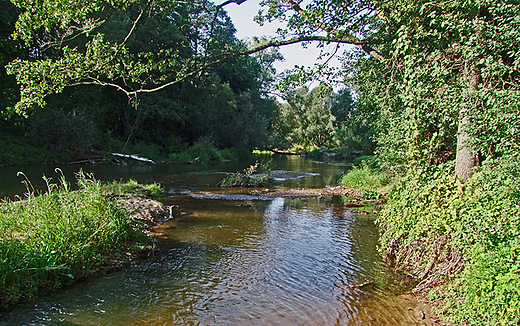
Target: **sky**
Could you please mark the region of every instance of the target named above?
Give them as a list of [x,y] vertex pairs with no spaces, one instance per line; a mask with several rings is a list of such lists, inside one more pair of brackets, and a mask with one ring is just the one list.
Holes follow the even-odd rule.
[[[232,3],[224,7],[228,14],[231,18],[237,30],[236,37],[242,39],[249,37],[267,35],[272,36],[276,36],[276,29],[281,25],[266,23],[263,27],[256,23],[253,19],[260,9],[259,0],[249,0],[239,5]],[[276,62],[275,67],[279,73],[286,69],[292,69],[295,65],[302,66],[313,66],[317,61],[320,51],[315,45],[311,44],[307,48],[303,48],[301,44],[295,44],[279,48],[285,58],[285,62]],[[329,61],[329,65],[340,67],[340,63],[336,58]],[[328,46],[331,52],[337,45],[333,44]],[[223,0],[216,0],[215,5],[224,2]],[[342,53],[343,49],[339,49],[338,54]],[[346,46],[342,45],[343,48]]]

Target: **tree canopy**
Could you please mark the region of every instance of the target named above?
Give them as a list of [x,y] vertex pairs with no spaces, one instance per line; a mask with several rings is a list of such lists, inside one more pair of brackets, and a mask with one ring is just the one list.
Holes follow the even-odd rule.
[[[222,8],[228,4],[238,5],[244,1],[227,1],[218,6],[203,0],[188,3],[177,1],[127,1],[95,1],[86,3],[13,1],[23,12],[16,23],[14,39],[24,41],[28,49],[28,58],[19,57],[7,65],[8,72],[16,75],[21,89],[21,97],[15,108],[18,113],[26,114],[35,106],[43,106],[47,95],[62,92],[66,86],[92,84],[112,87],[130,97],[134,104],[139,103],[138,95],[163,89],[180,82],[216,72],[234,91],[252,89],[247,74],[236,73],[231,80],[229,63],[209,68],[215,64],[230,60],[241,61],[240,56],[270,47],[306,41],[339,42],[358,45],[359,51],[346,57],[346,71],[355,73],[345,75],[352,88],[360,90],[360,104],[368,95],[380,119],[378,138],[380,153],[395,165],[443,163],[457,155],[457,174],[463,179],[468,179],[472,167],[487,157],[495,157],[514,150],[517,143],[517,121],[511,117],[516,113],[518,94],[518,6],[513,3],[494,1],[453,1],[445,3],[432,3],[425,1],[332,1],[315,0],[305,4],[291,0],[262,0],[265,10],[257,15],[256,20],[261,23],[277,20],[285,22],[288,27],[279,31],[279,38],[258,43],[252,51],[233,38],[234,28]],[[501,122],[481,119],[499,114],[509,122],[510,130]],[[487,137],[494,130],[499,131],[504,137]],[[162,30],[159,34],[150,35],[149,30]]]

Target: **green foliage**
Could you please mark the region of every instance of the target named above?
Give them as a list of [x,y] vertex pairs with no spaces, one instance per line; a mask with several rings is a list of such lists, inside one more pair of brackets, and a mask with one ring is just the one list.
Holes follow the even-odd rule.
[[354,165],[361,165],[365,160],[365,164],[367,164],[372,167],[376,167],[376,156],[374,155],[364,155],[356,157],[355,157],[353,161]]
[[511,325],[520,323],[520,267],[520,159],[515,155],[488,163],[465,184],[467,197],[463,201],[455,202],[454,206],[459,214],[459,220],[455,230],[458,236],[457,240],[466,250],[469,261],[466,271],[460,277],[460,287],[455,289],[456,295],[464,297],[465,301],[451,308],[460,320],[467,320],[474,324],[489,325]]
[[30,126],[28,136],[32,140],[32,144],[41,148],[44,148],[56,153],[66,153],[73,156],[79,153],[88,153],[99,145],[100,140],[97,125],[91,116],[75,112],[65,113],[61,111],[53,111],[45,110],[31,117],[29,121]]
[[[359,167],[355,166],[346,174],[342,176],[339,182],[342,186],[363,190],[365,190],[368,196],[375,196],[374,192],[376,193],[390,183],[390,179],[386,172],[382,171],[377,168],[371,166],[367,161],[363,161]],[[367,199],[373,199],[371,198],[364,198]]]
[[162,186],[162,185],[155,183],[147,185],[143,188],[149,192],[149,196],[154,199],[160,198],[164,193],[165,192],[163,187]]
[[346,153],[344,149],[340,149],[336,148],[337,149],[324,150],[326,149],[319,149],[311,151],[308,153],[308,157],[315,160],[343,160],[344,157],[348,155],[348,153]]
[[[76,5],[70,6],[54,1],[36,4],[31,1],[12,1],[18,6],[31,6],[20,18],[15,31],[15,22],[20,10],[4,0],[0,30],[1,81],[5,79],[0,96],[0,108],[14,128],[20,128],[19,144],[25,142],[27,147],[37,146],[55,153],[54,161],[80,160],[91,156],[91,150],[136,154],[156,160],[165,158],[171,153],[180,153],[204,138],[212,139],[216,148],[237,148],[243,151],[265,147],[271,134],[269,122],[275,103],[266,93],[272,82],[272,63],[282,57],[275,51],[252,57],[243,56],[209,68],[195,78],[187,78],[186,74],[219,57],[223,51],[241,51],[246,47],[233,36],[234,28],[225,11],[220,10],[211,36],[210,34],[215,6],[208,2],[155,2],[146,4],[136,1],[128,1],[105,3],[93,2],[75,12]],[[15,115],[13,106],[19,99],[19,90],[23,95],[17,106],[18,113],[29,117],[30,123],[19,123],[20,117]],[[16,85],[14,77],[5,75],[2,67],[10,62],[9,71],[17,76],[21,91]],[[171,86],[163,90],[147,93],[151,88],[174,81]],[[8,158],[6,163],[23,162],[39,162],[36,157],[32,160]],[[220,160],[218,152],[211,152],[203,160]],[[186,155],[174,161],[190,161],[198,157]],[[228,151],[223,159],[232,159],[235,155]],[[11,37],[13,30],[17,36],[18,42]],[[43,110],[36,107],[45,105]]]
[[324,84],[320,84],[320,86],[315,88],[310,91],[305,87],[296,90],[289,93],[287,97],[287,102],[279,105],[272,118],[274,131],[286,147],[291,147],[295,145],[300,145],[307,149],[312,148],[320,148],[324,146],[331,146],[335,132],[334,124],[335,118],[331,112],[331,103],[332,89]]
[[[18,129],[14,131],[8,127],[0,132],[0,165],[11,165],[16,164],[20,165],[25,164],[33,164],[45,162],[54,162],[67,159],[66,156],[55,153],[47,149],[38,147],[32,144]],[[4,133],[7,131],[11,131],[11,133]]]
[[7,75],[4,67],[9,62],[18,57],[27,57],[27,49],[21,42],[14,40],[10,37],[15,27],[15,23],[20,12],[20,9],[16,7],[8,0],[1,0],[0,3],[0,84],[2,87],[0,90],[0,117],[3,118],[13,117],[14,113],[14,106],[19,99],[19,90],[16,84],[15,77]]
[[26,298],[33,298],[43,289],[57,289],[75,279],[84,277],[98,266],[106,263],[109,256],[120,254],[132,246],[140,246],[146,243],[146,238],[133,230],[127,219],[128,215],[114,200],[106,196],[101,184],[90,175],[80,172],[77,177],[79,191],[70,191],[70,187],[63,177],[60,178],[60,187],[48,183],[48,190],[45,194],[37,195],[31,191],[30,181],[26,180],[28,191],[24,200],[15,202],[7,201],[2,204],[0,211],[0,226],[3,231],[0,237],[0,301],[7,303]]
[[450,205],[463,194],[462,187],[455,180],[453,173],[453,164],[436,167],[431,167],[427,170],[414,171],[400,179],[391,191],[388,202],[385,207],[378,222],[382,228],[381,245],[385,249],[393,239],[405,239],[406,243],[410,243],[415,240],[421,239],[425,234],[434,239],[438,236],[447,232],[452,228],[449,224],[453,217],[449,209]]
[[348,88],[343,88],[333,97],[331,111],[335,118],[335,125],[336,129],[335,140],[344,149],[348,151],[359,151],[368,154],[373,153],[375,146],[374,138],[375,134],[376,111],[363,105],[363,102],[355,102],[352,91]]
[[178,153],[171,153],[169,156],[169,160],[173,162],[180,163],[189,163],[206,164],[210,162],[219,162],[229,160],[237,161],[239,157],[239,154],[237,150],[229,149],[225,149],[219,150],[214,146],[212,141],[208,138],[202,138],[196,143],[185,151]]
[[138,182],[133,179],[129,180],[125,182],[119,181],[114,181],[103,184],[102,187],[103,192],[108,193],[112,193],[119,196],[122,195],[131,193],[135,191],[139,186]]
[[370,200],[374,199],[378,199],[380,198],[380,194],[376,191],[372,190],[365,190],[362,196],[364,198],[362,199]]
[[506,159],[496,160],[485,165],[470,179],[463,185],[453,178],[453,164],[430,168],[430,170],[411,173],[401,180],[392,192],[389,200],[378,221],[382,231],[381,244],[383,249],[387,248],[395,238],[404,246],[416,240],[432,242],[440,236],[448,235],[451,240],[449,246],[460,248],[467,260],[464,271],[455,276],[455,282],[447,299],[453,318],[477,325],[508,325],[517,324],[520,320],[518,305],[520,301],[519,283],[520,279],[519,261],[520,211],[520,162],[517,156],[511,156]]
[[274,179],[271,175],[271,166],[272,160],[264,162],[257,162],[249,167],[245,169],[243,173],[238,172],[231,174],[225,177],[219,184],[222,187],[266,187],[274,184]]

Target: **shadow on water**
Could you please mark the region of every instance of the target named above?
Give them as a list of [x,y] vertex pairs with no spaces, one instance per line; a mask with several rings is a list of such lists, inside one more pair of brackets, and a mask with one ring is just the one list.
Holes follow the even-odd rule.
[[[219,191],[221,195],[213,198],[194,196],[182,193],[182,188],[207,192],[216,189],[208,186],[208,174],[213,178],[219,174],[197,171],[158,174],[149,178],[161,178],[175,194],[164,199],[165,204],[181,206],[185,214],[156,228],[155,232],[167,249],[164,254],[140,266],[78,284],[68,289],[43,297],[38,301],[19,305],[0,318],[0,325],[416,325],[397,296],[403,289],[381,262],[377,253],[378,232],[371,216],[359,216],[343,206],[339,198],[258,200],[242,197],[233,189]],[[288,158],[277,167],[286,171],[321,174],[288,181],[302,185],[314,179],[313,186],[320,186],[332,177],[323,175],[327,173],[341,174],[341,169],[326,167],[321,170],[319,163],[301,163],[302,159]]]

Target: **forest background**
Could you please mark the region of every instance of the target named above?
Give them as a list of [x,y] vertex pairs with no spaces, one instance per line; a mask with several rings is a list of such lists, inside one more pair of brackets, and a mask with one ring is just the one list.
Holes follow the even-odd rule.
[[[174,162],[189,162],[197,158],[203,162],[242,158],[254,149],[310,150],[326,146],[338,147],[350,142],[350,150],[370,152],[374,146],[369,134],[349,132],[360,128],[347,118],[355,107],[353,94],[346,88],[335,94],[332,88],[322,84],[312,91],[305,87],[292,86],[278,91],[276,85],[279,78],[272,64],[283,59],[278,49],[272,48],[251,56],[239,56],[217,65],[211,65],[194,75],[166,88],[146,94],[132,95],[100,82],[92,62],[107,58],[91,58],[90,66],[74,67],[50,66],[49,62],[58,60],[65,53],[54,46],[32,39],[28,42],[12,35],[21,10],[8,1],[2,0],[1,50],[1,77],[3,86],[0,99],[0,111],[2,116],[0,164],[17,164],[83,161],[109,157],[112,152],[136,154],[155,160]],[[225,11],[219,11],[218,17],[214,17],[215,5],[203,2],[182,6],[174,2],[168,8],[154,9],[160,11],[140,18],[139,25],[125,42],[125,65],[134,65],[134,71],[124,71],[118,82],[132,88],[155,85],[173,75],[181,76],[219,58],[226,51],[242,51],[267,40],[251,39],[248,45],[234,36],[236,30]],[[124,39],[142,9],[138,3],[113,13],[96,31],[108,44]],[[25,104],[15,77],[6,73],[6,65],[11,62],[11,69],[25,69],[31,76],[17,77],[47,84],[37,90],[22,83],[22,92],[41,93],[36,103]],[[88,51],[89,41],[84,36],[63,43],[59,46]],[[64,69],[80,71],[90,70],[92,76],[82,76],[72,82]],[[43,81],[42,74],[49,76],[54,72],[56,79]],[[111,67],[109,74],[121,73],[120,67]],[[33,67],[22,66],[22,62],[33,62]],[[64,87],[66,83],[83,85]],[[34,62],[47,62],[38,67]]]
[[[241,4],[245,0],[227,1],[217,6],[209,2],[144,1],[34,2],[27,0],[2,1],[1,62],[8,74],[2,73],[1,113],[3,118],[0,161],[7,163],[83,159],[87,153],[118,151],[177,160],[179,155],[189,156],[189,148],[240,149],[247,152],[254,148],[297,148],[344,147],[352,151],[375,151],[376,160],[361,170],[391,179],[389,199],[378,221],[381,232],[381,250],[396,268],[406,270],[418,279],[417,289],[429,292],[429,299],[440,302],[439,312],[448,318],[472,324],[507,325],[520,323],[520,105],[520,6],[517,1],[472,0],[468,1],[322,1],[264,0],[264,10],[256,18],[260,24],[278,20],[287,24],[275,39],[255,38],[246,45],[235,38],[233,26],[222,7]],[[297,69],[278,83],[271,64],[279,58],[278,46],[313,41],[353,44],[358,49],[343,54],[343,69],[333,72],[322,66]],[[297,85],[318,77],[323,81],[340,76],[348,87],[336,94],[324,83],[311,90]],[[275,83],[277,95],[285,101],[278,104],[273,95]]]

